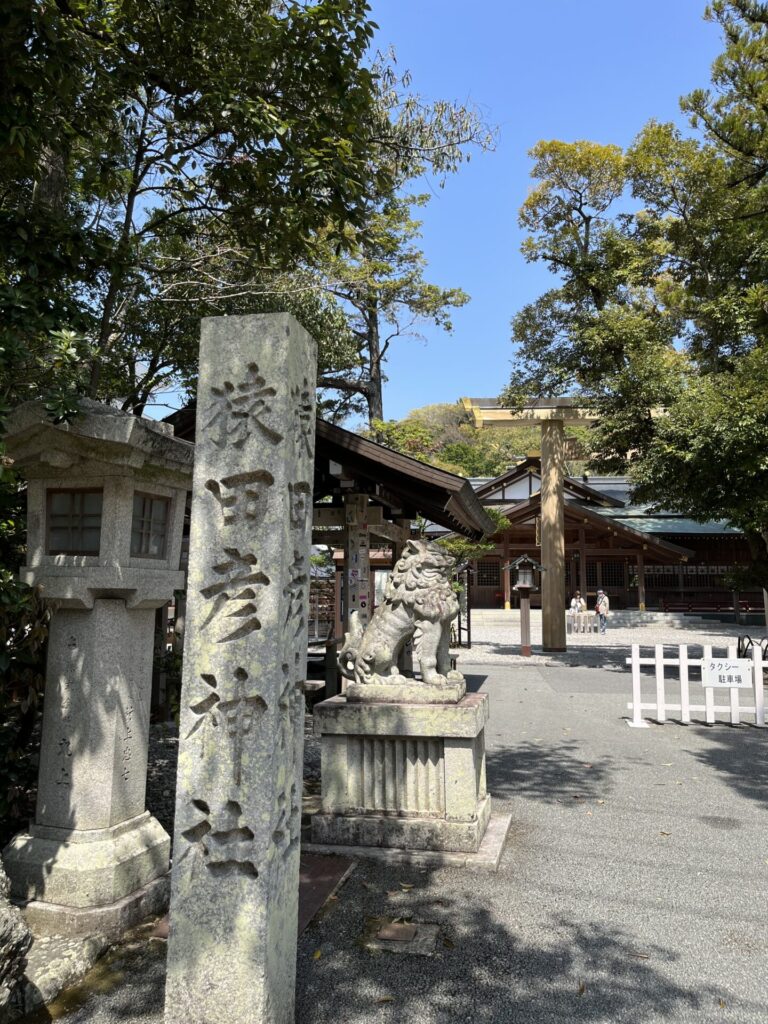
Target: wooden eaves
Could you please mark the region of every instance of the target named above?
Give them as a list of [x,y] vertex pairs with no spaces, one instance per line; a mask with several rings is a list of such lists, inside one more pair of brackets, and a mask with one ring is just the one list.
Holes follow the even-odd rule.
[[413,519],[418,515],[476,541],[494,532],[495,524],[485,511],[468,480],[401,454],[328,422],[317,419],[314,500],[342,493],[342,485],[364,493],[390,510],[392,517]]
[[[566,519],[591,525],[602,532],[614,535],[627,541],[636,546],[647,549],[648,553],[657,557],[668,556],[679,561],[685,561],[695,554],[691,549],[678,545],[625,525],[615,519],[603,516],[584,505],[566,502],[564,510]],[[541,508],[540,493],[525,501],[503,506],[498,509],[506,516],[511,526],[522,524],[529,518],[540,514]]]
[[[494,490],[507,486],[528,475],[535,475],[541,478],[541,458],[534,456],[529,456],[515,466],[484,484],[476,490],[477,496],[482,499]],[[621,500],[597,490],[573,477],[569,476],[564,478],[564,486],[573,493],[600,506],[607,507],[621,508],[625,506]],[[505,499],[498,499],[498,504],[502,503]]]
[[[413,519],[420,515],[450,530],[476,540],[493,533],[495,526],[475,494],[468,480],[395,452],[381,445],[318,418],[316,435],[314,497],[315,504],[329,496],[340,505],[342,492],[357,489],[382,507],[381,527],[375,532],[384,537],[387,527],[383,519]],[[195,403],[165,418],[174,426],[176,437],[191,441],[195,440]]]

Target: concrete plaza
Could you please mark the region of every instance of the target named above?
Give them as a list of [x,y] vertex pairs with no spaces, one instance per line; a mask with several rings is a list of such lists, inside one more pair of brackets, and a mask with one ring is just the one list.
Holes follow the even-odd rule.
[[762,636],[765,628],[704,619],[696,616],[664,615],[657,613],[617,612],[609,616],[606,633],[576,632],[567,634],[567,652],[563,654],[546,654],[541,650],[542,633],[541,610],[531,610],[531,636],[533,651],[532,658],[521,658],[520,653],[520,610],[474,609],[471,616],[472,646],[470,650],[457,650],[462,664],[495,664],[508,666],[512,663],[546,664],[555,661],[563,664],[622,665],[632,643],[650,647],[658,644],[671,645],[687,644],[697,648],[707,644],[720,649],[736,644],[739,636],[746,634]]

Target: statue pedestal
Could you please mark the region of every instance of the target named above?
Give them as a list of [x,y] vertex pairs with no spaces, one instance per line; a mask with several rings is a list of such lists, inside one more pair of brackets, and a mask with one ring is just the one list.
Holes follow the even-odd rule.
[[486,791],[484,729],[488,716],[488,694],[469,694],[455,704],[410,704],[351,702],[344,697],[333,697],[314,706],[314,732],[321,737],[322,811],[312,817],[312,843],[333,846],[375,847],[414,851],[478,852],[490,818],[490,798]]

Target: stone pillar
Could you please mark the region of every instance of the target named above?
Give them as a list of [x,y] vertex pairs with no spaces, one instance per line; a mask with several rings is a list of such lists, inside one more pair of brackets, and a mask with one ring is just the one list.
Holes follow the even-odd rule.
[[184,670],[180,714],[180,740],[165,1011],[166,1024],[210,1024],[225,1017],[232,1024],[289,1024],[294,1018],[304,705],[315,418],[316,344],[292,316],[278,314],[206,319],[202,325]]
[[313,712],[315,733],[321,738],[322,811],[312,816],[312,842],[324,846],[358,848],[359,854],[372,847],[477,853],[490,817],[491,801],[486,789],[484,731],[489,712],[488,694],[471,694],[454,704],[394,704],[367,702],[351,703],[339,696],[315,705]]
[[358,612],[360,623],[364,629],[370,621],[373,583],[370,571],[370,536],[368,520],[368,500],[365,494],[349,494],[344,497],[346,526],[345,558],[344,563],[346,594],[344,617],[344,630],[348,632],[351,613]]
[[[312,850],[363,854],[385,847],[409,857],[409,851],[428,851],[442,863],[468,863],[464,856],[452,861],[439,860],[442,854],[481,855],[479,859],[495,870],[509,823],[508,817],[491,831],[491,841],[483,847],[492,805],[486,789],[484,732],[488,717],[488,694],[466,694],[466,680],[450,666],[448,643],[451,622],[458,612],[458,602],[452,588],[453,562],[437,544],[410,539],[388,582],[385,597],[364,634],[353,638],[356,645],[341,655],[342,670],[354,675],[345,694],[314,705],[313,714],[315,734],[321,736],[322,809],[312,817]],[[418,628],[422,635],[416,653],[421,669],[421,680],[403,678],[396,671],[396,659],[404,637]],[[433,622],[422,613],[427,608],[441,608],[441,617]],[[421,577],[420,565],[425,566],[422,582],[414,588],[413,581]]]
[[541,560],[545,570],[542,574],[542,610],[543,650],[548,651],[564,651],[566,647],[566,628],[564,610],[565,579],[564,574],[565,545],[564,540],[564,488],[565,442],[563,420],[553,419],[542,422],[541,539]]
[[28,480],[28,560],[20,578],[38,586],[52,605],[36,814],[28,832],[15,836],[3,855],[15,898],[24,904],[25,915],[36,934],[116,934],[148,914],[159,911],[167,899],[170,840],[161,825],[144,809],[155,614],[185,582],[179,566],[186,494],[192,466],[193,445],[174,439],[168,428],[84,400],[82,413],[70,424],[53,425],[36,402],[20,408],[9,418],[6,445]]

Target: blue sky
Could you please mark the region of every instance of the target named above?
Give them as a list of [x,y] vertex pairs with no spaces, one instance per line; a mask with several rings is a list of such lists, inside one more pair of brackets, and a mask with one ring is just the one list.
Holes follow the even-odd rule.
[[475,155],[440,191],[428,182],[416,182],[415,191],[435,190],[431,203],[423,212],[423,249],[428,260],[427,279],[441,285],[461,287],[472,296],[469,304],[455,313],[453,335],[425,327],[426,343],[406,338],[392,345],[384,403],[385,418],[400,418],[413,408],[436,402],[454,401],[462,395],[485,396],[498,394],[508,378],[512,353],[509,323],[514,312],[552,285],[554,280],[542,266],[527,265],[518,251],[523,236],[517,225],[517,212],[530,186],[528,150],[541,138],[584,139],[627,145],[648,119],[683,121],[678,106],[679,96],[708,83],[710,63],[723,47],[718,26],[703,21],[704,0],[475,0],[372,0],[372,17],[379,25],[378,46],[394,45],[400,68],[412,72],[412,89],[428,99],[443,98],[475,103],[500,130],[496,152]]

